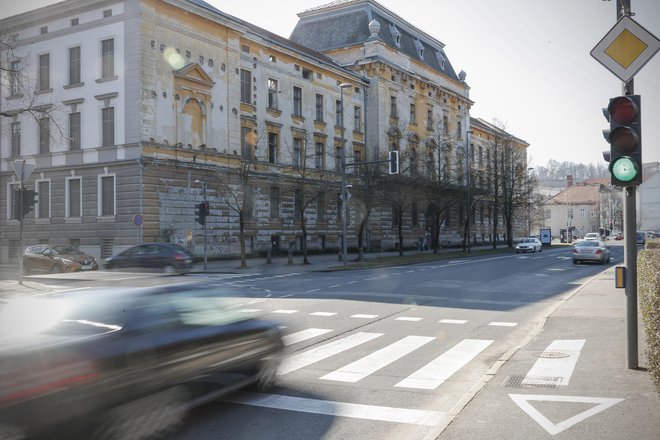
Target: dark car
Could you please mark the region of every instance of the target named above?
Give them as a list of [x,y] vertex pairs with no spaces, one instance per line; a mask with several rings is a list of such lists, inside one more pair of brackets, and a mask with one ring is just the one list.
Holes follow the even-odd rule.
[[232,292],[197,284],[123,290],[90,290],[12,300],[0,310],[0,425],[11,425],[21,434],[53,439],[56,433],[63,438],[139,438],[147,438],[146,434],[161,434],[179,424],[188,410],[236,389],[254,383],[266,387],[274,383],[283,345],[280,330],[275,323],[247,316],[242,308],[246,299]]
[[83,270],[98,270],[98,265],[97,260],[91,255],[87,254],[72,246],[68,245],[57,245],[53,246],[43,245],[35,245],[27,248],[23,255],[23,268],[26,273],[40,272],[51,273],[73,272]]
[[647,236],[645,232],[637,231],[636,234],[636,244],[644,246],[646,244],[646,240]]
[[604,264],[609,263],[611,258],[610,250],[602,241],[582,240],[574,244],[572,252],[572,256],[573,264],[590,261],[597,262]]
[[179,245],[166,243],[148,243],[129,248],[124,251],[105,260],[104,265],[105,269],[133,269],[149,271],[160,271],[168,274],[189,272],[193,268],[194,262],[194,256],[187,250]]

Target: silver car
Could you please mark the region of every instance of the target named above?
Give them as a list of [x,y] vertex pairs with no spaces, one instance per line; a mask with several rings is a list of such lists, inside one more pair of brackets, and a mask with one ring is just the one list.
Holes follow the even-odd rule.
[[577,264],[586,261],[591,261],[598,262],[602,264],[610,263],[611,256],[609,248],[601,241],[592,241],[582,240],[575,243],[573,247],[572,256],[573,264]]
[[516,253],[522,252],[526,253],[527,252],[537,252],[535,251],[542,252],[542,244],[538,238],[531,237],[529,238],[523,238],[515,247]]

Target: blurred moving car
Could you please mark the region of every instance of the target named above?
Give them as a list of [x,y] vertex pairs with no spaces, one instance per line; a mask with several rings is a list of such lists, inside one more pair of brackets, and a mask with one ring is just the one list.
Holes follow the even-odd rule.
[[542,244],[538,238],[530,237],[528,238],[523,238],[515,247],[516,253],[523,252],[537,252],[535,251],[542,252]]
[[92,256],[70,245],[57,245],[53,246],[43,245],[35,245],[29,247],[24,251],[23,258],[23,268],[25,273],[41,272],[52,273],[73,272],[83,270],[98,270],[98,265],[97,260]]
[[275,379],[283,343],[280,330],[275,323],[250,317],[243,308],[247,300],[238,293],[198,284],[175,285],[126,290],[108,289],[90,290],[12,300],[0,310],[0,423],[19,427],[29,436],[72,438],[97,438],[112,439],[147,438],[147,434],[161,434],[180,424],[188,410],[236,389],[256,382],[261,387],[271,386]]
[[577,264],[581,262],[592,261],[603,264],[610,263],[611,255],[609,248],[601,241],[593,241],[581,240],[574,244],[572,252],[572,256],[573,264]]
[[160,271],[169,274],[189,272],[193,268],[194,256],[187,250],[179,245],[166,243],[148,243],[129,248],[124,251],[105,260],[104,265],[105,269],[118,269],[127,268],[151,271]]
[[599,233],[587,233],[586,235],[585,233],[584,239],[588,241],[599,241],[601,238]]

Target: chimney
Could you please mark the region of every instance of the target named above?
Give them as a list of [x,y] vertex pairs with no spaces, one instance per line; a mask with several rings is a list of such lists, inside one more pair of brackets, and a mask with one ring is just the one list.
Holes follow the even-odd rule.
[[567,175],[566,180],[566,187],[569,188],[573,186],[573,176],[571,175]]

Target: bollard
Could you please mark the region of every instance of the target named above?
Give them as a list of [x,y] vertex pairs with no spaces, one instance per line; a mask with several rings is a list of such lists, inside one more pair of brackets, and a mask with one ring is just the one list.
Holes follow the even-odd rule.
[[288,255],[288,264],[291,265],[293,264],[293,250],[294,242],[289,242]]

